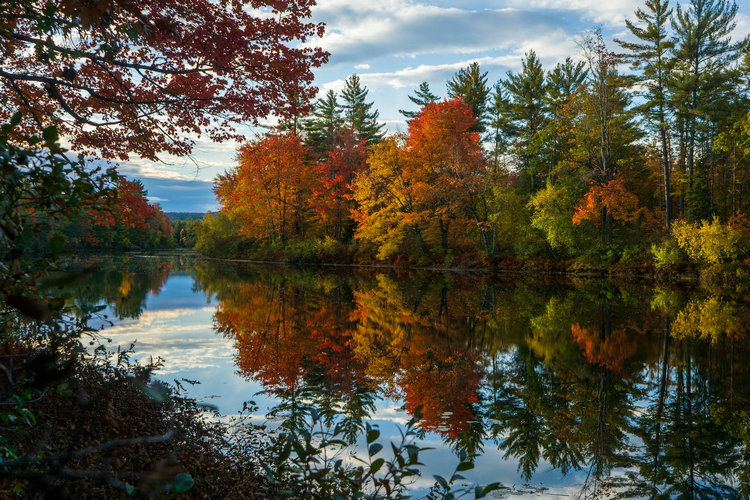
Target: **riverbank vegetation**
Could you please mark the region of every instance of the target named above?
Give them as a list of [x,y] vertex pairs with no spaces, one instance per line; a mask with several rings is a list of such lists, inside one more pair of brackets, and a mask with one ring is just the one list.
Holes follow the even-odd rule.
[[681,268],[744,263],[750,248],[749,146],[750,142],[748,83],[750,60],[747,42],[736,37],[736,6],[730,2],[688,1],[676,6],[664,0],[649,0],[631,19],[622,40],[608,41],[596,30],[579,40],[580,51],[546,71],[533,50],[524,55],[521,71],[510,73],[493,85],[476,62],[458,72],[447,82],[445,97],[438,97],[424,82],[411,97],[416,109],[404,112],[408,132],[385,136],[366,88],[356,75],[349,78],[340,94],[330,91],[317,101],[311,114],[260,136],[240,149],[237,167],[216,179],[215,191],[222,210],[196,227],[196,250],[210,256],[271,260],[348,262],[427,266],[486,266],[577,271],[666,272]]

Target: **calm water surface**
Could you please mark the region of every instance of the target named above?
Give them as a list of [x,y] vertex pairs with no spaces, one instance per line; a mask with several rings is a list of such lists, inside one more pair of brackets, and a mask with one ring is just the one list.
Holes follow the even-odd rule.
[[97,259],[98,271],[75,291],[78,302],[105,305],[114,324],[102,333],[124,348],[135,342],[135,358],[162,357],[161,380],[198,380],[188,394],[217,408],[222,415],[236,414],[249,399],[257,402],[259,418],[303,393],[321,408],[341,408],[348,417],[380,425],[382,442],[400,441],[399,428],[422,406],[423,445],[435,448],[423,453],[424,475],[412,487],[418,496],[432,483],[432,474],[451,475],[463,450],[476,457],[476,468],[466,473],[468,480],[486,484],[497,481],[536,498],[614,496],[616,492],[627,497],[743,498],[750,493],[750,295],[745,288],[668,287],[597,280],[559,281],[527,278],[500,278],[477,274],[430,273],[283,267],[216,262],[185,255],[133,256]]

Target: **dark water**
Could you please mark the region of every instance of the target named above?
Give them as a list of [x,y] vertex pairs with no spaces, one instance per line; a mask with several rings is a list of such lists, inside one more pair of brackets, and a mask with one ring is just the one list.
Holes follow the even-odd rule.
[[750,493],[750,289],[742,287],[661,286],[593,280],[551,280],[524,277],[500,278],[479,274],[453,274],[241,265],[180,256],[102,258],[95,274],[75,291],[78,302],[107,304],[116,324],[103,332],[121,346],[136,340],[136,357],[161,356],[165,364],[159,376],[167,380],[186,378],[201,381],[190,394],[231,416],[249,399],[259,403],[259,417],[300,397],[323,409],[335,409],[356,425],[366,421],[380,426],[383,441],[399,441],[398,428],[421,407],[422,445],[435,448],[423,454],[424,476],[412,486],[417,495],[432,483],[432,474],[450,475],[463,451],[476,458],[476,469],[465,474],[470,482],[498,482],[539,498],[580,497],[627,497],[742,498]]

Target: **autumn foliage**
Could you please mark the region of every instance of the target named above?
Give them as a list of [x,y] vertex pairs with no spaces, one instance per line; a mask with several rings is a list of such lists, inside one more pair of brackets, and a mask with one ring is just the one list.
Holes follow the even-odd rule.
[[97,2],[21,0],[0,9],[0,92],[8,100],[0,111],[0,121],[5,122],[16,109],[24,112],[26,131],[40,124],[57,126],[61,136],[68,136],[75,151],[94,152],[108,158],[126,159],[132,155],[155,160],[161,153],[180,155],[190,154],[197,134],[215,141],[241,137],[232,128],[237,123],[256,123],[258,118],[274,115],[283,117],[303,112],[314,93],[312,69],[327,61],[327,53],[305,44],[322,35],[324,25],[308,22],[314,0],[237,0],[218,2],[207,0],[182,1],[178,0],[106,0]]
[[588,191],[576,208],[572,219],[574,224],[579,224],[584,220],[590,220],[599,226],[602,221],[602,214],[609,214],[614,221],[623,224],[633,222],[638,214],[639,199],[628,190],[621,178],[617,178],[601,185],[595,185]]
[[222,177],[216,188],[217,198],[224,209],[233,211],[242,221],[242,230],[244,234],[257,238],[267,238],[284,240],[291,236],[304,235],[311,186],[315,178],[307,163],[309,153],[295,134],[267,134],[257,141],[247,144],[240,149],[238,156],[238,167],[232,173]]
[[170,246],[172,239],[172,227],[166,215],[157,204],[149,203],[143,185],[137,181],[131,181],[119,176],[111,196],[105,196],[91,203],[96,208],[91,208],[82,220],[74,220],[62,229],[79,239],[82,246],[116,248],[162,248]]

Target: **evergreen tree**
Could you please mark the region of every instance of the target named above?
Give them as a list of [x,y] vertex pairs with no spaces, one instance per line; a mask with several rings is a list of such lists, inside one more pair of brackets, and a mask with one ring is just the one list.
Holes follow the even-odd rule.
[[566,118],[564,108],[579,89],[584,86],[588,75],[585,62],[574,63],[569,56],[564,63],[558,63],[553,70],[546,74],[546,94],[544,98],[549,110],[549,119],[544,131],[544,150],[540,152],[544,156],[548,171],[547,182],[553,182],[552,172],[562,160],[565,154],[572,146],[564,135],[560,133],[560,128]]
[[491,90],[487,83],[487,72],[482,73],[479,64],[474,62],[467,67],[459,70],[447,83],[448,96],[450,99],[459,98],[467,105],[471,107],[474,115],[477,121],[472,131],[483,132],[486,130],[486,126],[488,106],[488,100]]
[[[429,85],[426,81],[420,84],[418,89],[414,93],[414,95],[408,96],[409,100],[418,106],[420,111],[426,104],[438,101],[440,97],[430,92]],[[406,117],[408,121],[416,117],[419,111],[414,111],[398,110],[402,115]]]
[[500,157],[508,152],[512,140],[516,132],[511,115],[510,103],[504,90],[502,81],[498,81],[493,88],[490,111],[490,120],[489,125],[491,137],[492,148],[491,155],[493,168],[497,168],[500,163]]
[[670,172],[671,174],[669,143],[667,138],[668,120],[667,112],[669,106],[666,89],[673,62],[670,56],[670,52],[674,45],[666,28],[672,14],[668,0],[646,0],[646,10],[638,8],[635,13],[639,26],[630,20],[626,20],[626,25],[629,31],[639,41],[633,42],[614,40],[627,51],[626,60],[630,61],[636,73],[635,81],[645,89],[644,94],[645,101],[640,108],[652,128],[657,130],[660,142],[664,189],[665,222],[667,231],[671,229],[672,211]]
[[382,140],[384,136],[384,125],[378,123],[379,112],[372,109],[374,103],[366,101],[368,92],[367,88],[362,86],[358,75],[351,75],[346,81],[345,86],[341,94],[343,102],[342,107],[346,123],[355,133],[358,139],[367,143],[368,145],[376,143]]
[[542,167],[539,153],[541,148],[540,133],[544,128],[547,121],[546,86],[545,73],[534,51],[527,53],[523,63],[522,73],[516,74],[508,72],[504,85],[508,92],[508,97],[512,114],[518,131],[513,149],[520,162],[520,171],[529,176],[532,192],[537,188],[536,178]]
[[564,63],[558,63],[553,70],[547,73],[546,82],[546,86],[547,94],[545,99],[552,113],[556,113],[560,106],[566,104],[572,95],[585,83],[588,73],[585,62],[574,63],[569,56]]
[[[710,192],[706,157],[711,150],[710,119],[717,112],[716,105],[722,102],[721,96],[739,75],[733,67],[747,42],[733,42],[730,37],[736,25],[737,4],[723,0],[691,0],[685,10],[678,4],[673,21],[673,28],[676,34],[675,61],[673,77],[670,81],[679,119],[684,122],[683,156],[688,177],[687,214],[691,220],[709,217],[712,207],[712,197]],[[704,144],[699,144],[702,135]]]
[[333,90],[329,90],[324,97],[320,99],[315,103],[312,116],[305,121],[304,128],[306,135],[305,144],[315,153],[318,158],[324,158],[328,152],[334,149],[335,144],[338,133],[344,123],[341,113],[341,108],[337,101],[337,95]]

